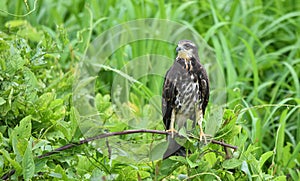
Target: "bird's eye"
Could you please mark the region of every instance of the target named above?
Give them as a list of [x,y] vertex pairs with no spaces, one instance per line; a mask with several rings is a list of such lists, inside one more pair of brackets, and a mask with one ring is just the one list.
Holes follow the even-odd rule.
[[187,49],[190,49],[191,47],[191,45],[190,44],[186,44],[183,46]]

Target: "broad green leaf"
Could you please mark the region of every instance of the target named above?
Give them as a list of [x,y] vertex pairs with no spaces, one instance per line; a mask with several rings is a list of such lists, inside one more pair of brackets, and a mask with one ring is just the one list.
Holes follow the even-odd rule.
[[0,106],[6,103],[6,102],[1,96],[0,99]]
[[165,142],[162,142],[156,145],[151,151],[149,156],[151,161],[153,161],[157,160],[162,159],[162,158],[168,147],[168,143],[164,141]]
[[29,180],[33,177],[35,169],[35,167],[32,151],[32,142],[30,141],[28,141],[28,145],[22,160],[23,174],[24,180]]
[[[171,159],[167,159],[162,161],[161,160],[161,165],[156,165],[157,169],[158,167],[160,172],[159,175],[163,178],[167,176],[165,175],[168,175],[172,173],[177,167],[181,165],[182,164],[180,164],[175,160]],[[159,180],[161,180],[160,178]]]
[[14,128],[14,132],[18,138],[22,138],[29,139],[29,138],[31,135],[31,130],[32,126],[31,121],[31,117],[30,115],[24,118],[20,121],[19,126],[17,126]]
[[60,107],[63,106],[64,101],[61,99],[56,99],[52,101],[51,102],[48,108],[49,109],[55,109]]
[[48,109],[49,104],[51,103],[55,96],[54,93],[50,92],[47,92],[40,96],[37,102],[37,106],[39,110],[44,110]]
[[210,167],[214,167],[213,166],[217,161],[217,157],[215,153],[214,152],[210,152],[204,155],[205,160],[210,164],[208,166]]
[[222,167],[226,169],[232,169],[240,166],[240,165],[244,162],[235,158],[233,158],[225,160],[222,164]]
[[12,138],[11,136],[12,141],[13,149],[15,153],[17,156],[17,160],[20,161],[21,161],[21,159],[24,154],[27,147],[27,143],[29,138],[31,135],[31,116],[27,116],[21,120],[19,126],[16,126],[13,131],[12,134]]

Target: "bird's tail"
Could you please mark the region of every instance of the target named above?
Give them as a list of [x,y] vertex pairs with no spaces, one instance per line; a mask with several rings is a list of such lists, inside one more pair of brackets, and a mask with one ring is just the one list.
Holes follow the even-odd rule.
[[176,142],[174,138],[171,138],[171,136],[168,136],[167,141],[168,139],[168,147],[166,151],[163,156],[163,159],[166,159],[171,156],[184,156],[185,158],[186,154],[186,149],[181,145]]

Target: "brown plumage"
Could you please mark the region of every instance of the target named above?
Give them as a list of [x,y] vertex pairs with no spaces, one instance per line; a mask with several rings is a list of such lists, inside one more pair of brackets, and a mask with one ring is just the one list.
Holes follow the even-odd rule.
[[202,122],[209,99],[209,83],[206,71],[199,61],[198,50],[197,46],[192,42],[188,40],[180,40],[176,49],[177,56],[171,68],[167,71],[164,82],[162,97],[162,109],[163,119],[166,130],[172,133],[168,138],[169,145],[167,150],[164,155],[164,158],[174,155],[185,155],[185,149],[174,140],[174,132],[186,125],[186,121],[189,119],[193,121],[193,126],[194,128],[196,121],[200,127],[200,141],[203,137],[206,143],[206,138],[202,128]]

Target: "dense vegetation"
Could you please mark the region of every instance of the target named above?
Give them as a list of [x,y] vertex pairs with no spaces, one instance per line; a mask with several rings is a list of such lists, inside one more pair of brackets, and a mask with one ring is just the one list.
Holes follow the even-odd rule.
[[[293,0],[280,1],[266,0],[241,1],[237,0],[173,1],[146,1],[58,0],[29,0],[1,0],[0,7],[0,177],[11,174],[10,179],[97,180],[182,180],[191,178],[197,180],[300,180],[300,50],[300,4]],[[140,133],[107,138],[74,147],[43,158],[38,156],[70,143],[103,133],[143,128],[158,130],[164,130],[159,106],[163,76],[174,57],[174,44],[153,39],[136,41],[119,47],[106,57],[95,74],[95,78],[78,82],[78,71],[83,67],[77,65],[82,62],[98,43],[96,38],[111,28],[126,22],[145,18],[169,19],[200,34],[205,42],[214,50],[210,56],[220,68],[224,81],[224,90],[227,97],[223,112],[212,117],[206,115],[206,122],[217,120],[210,124],[214,130],[214,139],[238,146],[236,151],[214,144],[203,145],[194,140],[188,140],[187,147],[194,153],[186,157],[171,157],[163,161],[159,159],[164,145],[164,135]],[[150,61],[144,61],[164,73],[143,75],[145,64],[133,64],[138,66],[130,67],[131,63],[148,54],[155,54],[161,57],[169,57],[169,61],[157,65]],[[80,103],[74,96],[79,84],[83,87],[94,81],[96,86],[92,89],[95,98]],[[120,85],[130,85],[125,97],[122,101],[117,101],[113,93],[117,92],[116,82]],[[100,122],[93,121],[93,117],[86,117],[90,105],[95,105]],[[203,62],[209,64],[209,58]],[[136,79],[136,75],[142,75]]]

